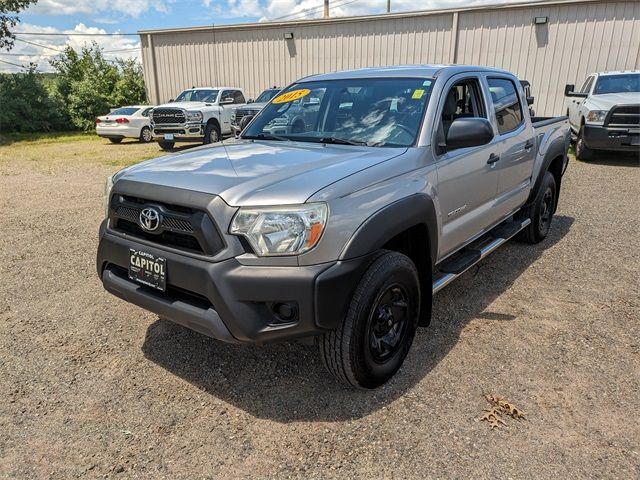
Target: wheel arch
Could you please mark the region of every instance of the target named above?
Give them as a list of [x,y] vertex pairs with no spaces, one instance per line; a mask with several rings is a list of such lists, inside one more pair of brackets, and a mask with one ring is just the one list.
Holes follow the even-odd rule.
[[420,281],[421,297],[420,325],[425,326],[429,324],[431,314],[432,274],[437,257],[438,247],[438,227],[436,209],[432,198],[426,194],[418,193],[399,200],[377,211],[364,221],[356,231],[343,250],[341,257],[345,259],[363,256],[381,249],[399,252],[409,257],[414,263],[418,271]]

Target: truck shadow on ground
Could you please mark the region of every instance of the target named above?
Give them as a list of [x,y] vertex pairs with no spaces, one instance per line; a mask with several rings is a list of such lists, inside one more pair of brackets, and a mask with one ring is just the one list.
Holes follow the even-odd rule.
[[400,372],[386,385],[374,391],[364,391],[346,388],[336,383],[324,370],[315,346],[296,343],[271,344],[260,347],[228,345],[211,339],[165,320],[160,319],[149,326],[142,349],[146,358],[212,395],[239,408],[256,417],[285,423],[299,421],[340,421],[361,418],[390,403],[419,382],[423,381],[456,344],[463,328],[470,320],[503,321],[517,321],[516,316],[509,312],[495,312],[490,309],[493,301],[513,284],[516,279],[549,248],[562,240],[569,231],[574,219],[566,216],[555,216],[549,238],[537,245],[527,245],[512,241],[497,251],[434,297],[432,324],[428,328],[419,329],[410,354]]

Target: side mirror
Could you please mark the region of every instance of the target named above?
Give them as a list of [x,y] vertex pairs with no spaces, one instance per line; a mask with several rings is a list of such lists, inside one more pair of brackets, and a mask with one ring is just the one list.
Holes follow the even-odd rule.
[[489,143],[494,137],[493,129],[490,122],[484,118],[473,117],[471,118],[459,118],[454,120],[449,127],[446,137],[446,148],[451,149],[480,146]]
[[224,105],[225,104],[230,104],[234,103],[234,99],[230,97],[225,97],[227,98],[223,98],[220,100],[220,104]]
[[564,94],[566,96],[571,96],[575,89],[575,85],[573,84],[567,84],[565,85]]
[[174,99],[172,98],[170,99],[169,99],[167,103],[175,102],[174,101]]
[[249,104],[253,103],[256,101],[252,98],[249,98],[246,103]]

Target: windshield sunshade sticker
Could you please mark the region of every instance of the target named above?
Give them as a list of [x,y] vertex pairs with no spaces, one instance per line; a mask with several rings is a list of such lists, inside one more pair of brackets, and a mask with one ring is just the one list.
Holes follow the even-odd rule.
[[297,90],[290,91],[280,95],[273,99],[272,103],[277,104],[286,103],[291,102],[306,96],[310,93],[311,89],[299,89]]
[[424,94],[426,90],[422,89],[417,89],[413,91],[412,99],[416,100],[420,100]]

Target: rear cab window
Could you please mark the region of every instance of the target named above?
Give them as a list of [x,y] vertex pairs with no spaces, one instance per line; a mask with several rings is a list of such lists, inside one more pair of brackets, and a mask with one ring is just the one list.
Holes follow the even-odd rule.
[[488,78],[487,80],[493,104],[495,117],[499,134],[503,135],[517,129],[524,122],[521,102],[518,93],[517,88],[513,81],[505,78]]

